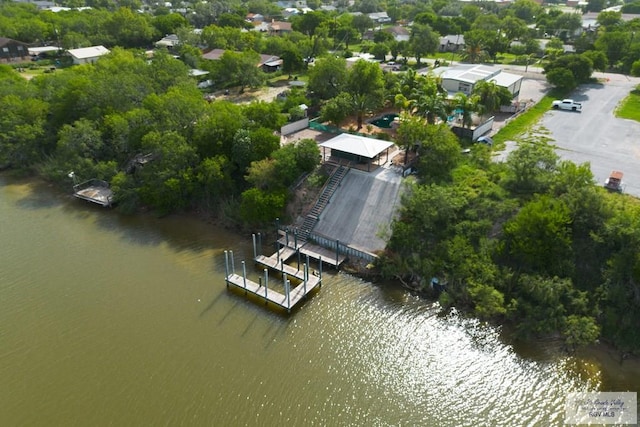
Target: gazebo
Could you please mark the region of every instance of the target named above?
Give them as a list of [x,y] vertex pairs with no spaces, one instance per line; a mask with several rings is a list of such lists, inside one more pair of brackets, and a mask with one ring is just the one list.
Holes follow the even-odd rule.
[[332,158],[343,159],[359,164],[366,164],[366,170],[371,171],[371,164],[381,165],[380,161],[383,153],[385,154],[385,163],[389,158],[389,148],[395,145],[393,142],[360,136],[347,133],[343,133],[319,145],[323,151],[323,158],[326,158],[326,149],[331,149],[330,154]]

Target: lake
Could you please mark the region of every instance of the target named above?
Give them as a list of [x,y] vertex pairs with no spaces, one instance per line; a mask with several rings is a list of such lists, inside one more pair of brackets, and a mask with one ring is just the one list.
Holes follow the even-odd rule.
[[224,250],[233,250],[237,261],[252,259],[251,236],[238,235],[189,217],[125,216],[60,193],[40,183],[0,179],[0,426],[133,426],[292,425],[547,426],[564,424],[564,399],[568,392],[595,390],[640,390],[640,371],[634,361],[619,362],[612,353],[599,349],[572,358],[560,353],[555,342],[513,343],[499,329],[453,312],[442,316],[437,306],[393,285],[378,285],[324,267],[322,288],[291,315],[277,313],[224,287]]

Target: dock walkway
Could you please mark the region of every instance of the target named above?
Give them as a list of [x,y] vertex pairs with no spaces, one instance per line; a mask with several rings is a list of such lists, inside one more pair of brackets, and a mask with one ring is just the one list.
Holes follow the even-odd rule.
[[[290,312],[293,307],[305,298],[312,291],[317,287],[321,287],[322,281],[322,273],[321,260],[318,275],[309,274],[309,266],[306,262],[301,270],[284,263],[297,252],[293,248],[283,247],[269,257],[257,254],[253,260],[258,264],[265,267],[259,284],[247,278],[245,261],[242,261],[242,275],[236,274],[234,264],[232,251],[225,251],[225,279],[227,286],[231,285],[254,295],[262,299],[267,303],[271,303]],[[284,294],[269,287],[269,269],[281,274],[284,287]],[[290,278],[296,279],[299,283],[293,289]]]

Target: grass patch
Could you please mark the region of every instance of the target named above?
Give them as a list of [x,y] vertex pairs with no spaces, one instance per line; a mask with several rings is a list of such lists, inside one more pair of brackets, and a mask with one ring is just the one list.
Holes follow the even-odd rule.
[[640,122],[640,87],[636,87],[627,97],[625,97],[615,111],[615,116],[621,118],[634,120]]
[[533,127],[540,119],[544,113],[550,110],[553,100],[560,99],[566,96],[566,93],[554,90],[544,96],[537,104],[511,121],[498,131],[493,137],[495,143],[503,143],[509,140],[515,140]]

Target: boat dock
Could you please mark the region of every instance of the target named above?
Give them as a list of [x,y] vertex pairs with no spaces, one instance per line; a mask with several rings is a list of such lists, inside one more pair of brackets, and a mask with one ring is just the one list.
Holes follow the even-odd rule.
[[[252,294],[263,300],[266,304],[271,303],[290,312],[293,307],[304,299],[315,289],[322,286],[322,268],[324,263],[338,268],[346,259],[345,255],[339,251],[340,247],[336,246],[337,250],[327,249],[305,241],[298,240],[295,234],[292,239],[286,231],[276,243],[276,251],[270,256],[266,256],[259,253],[262,246],[261,235],[253,234],[253,259],[255,264],[263,267],[263,272],[257,283],[247,278],[245,261],[242,261],[242,273],[236,273],[233,251],[225,251],[225,280],[227,287],[231,286],[245,291],[245,295]],[[283,282],[270,285],[269,271],[279,274]],[[310,270],[310,259],[318,260],[318,270]],[[297,257],[297,268],[287,263],[294,257]],[[284,288],[284,293],[274,289],[276,285],[278,289]],[[292,285],[291,280],[296,284]]]
[[[309,275],[309,264],[305,263],[302,269],[297,269],[284,263],[289,258],[296,252],[290,248],[282,248],[268,258],[262,255],[255,257],[255,262],[268,268],[264,268],[262,276],[257,283],[247,278],[245,261],[242,261],[242,275],[235,273],[233,251],[225,251],[225,279],[227,286],[232,285],[240,289],[244,290],[245,294],[250,293],[264,300],[266,304],[271,303],[290,312],[293,307],[305,298],[313,289],[321,287],[322,277],[322,260],[319,260],[319,273]],[[281,273],[284,287],[284,294],[269,287],[269,269]],[[293,287],[290,278],[294,278],[301,283]]]
[[108,184],[104,181],[94,179],[78,184],[73,187],[75,197],[98,204],[104,207],[110,207],[112,204],[112,199],[113,193]]

